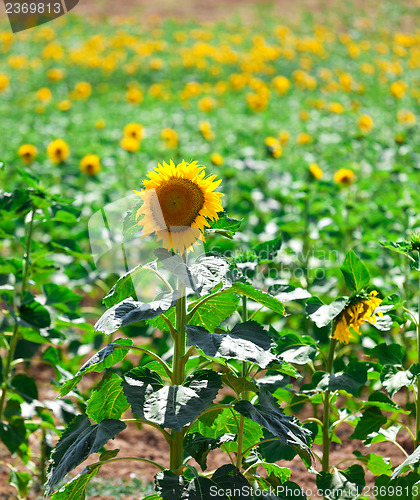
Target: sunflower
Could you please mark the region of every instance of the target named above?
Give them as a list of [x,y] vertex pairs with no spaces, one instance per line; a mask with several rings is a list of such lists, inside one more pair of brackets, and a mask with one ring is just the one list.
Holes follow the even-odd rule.
[[323,172],[321,168],[316,163],[312,163],[311,165],[310,163],[309,170],[310,174],[316,179],[318,180],[322,178],[323,176]]
[[52,162],[57,164],[62,163],[66,160],[70,152],[69,147],[66,142],[61,139],[56,139],[49,144],[47,150],[48,155]]
[[152,171],[147,172],[149,179],[143,181],[144,189],[135,193],[145,201],[135,216],[139,220],[138,224],[143,227],[143,237],[153,234],[157,236],[157,241],[162,241],[162,246],[167,249],[181,252],[190,251],[192,246],[200,240],[204,242],[204,228],[210,225],[206,218],[217,221],[219,212],[223,211],[221,200],[223,194],[214,192],[222,180],[216,180],[216,174],[205,178],[205,167],[194,161],[190,163],[183,161],[176,166],[171,159],[169,164],[164,162]]
[[18,154],[21,158],[22,160],[25,164],[29,165],[35,160],[37,153],[37,148],[34,146],[30,144],[23,144],[18,150]]
[[340,168],[334,175],[334,181],[338,184],[349,186],[352,184],[355,179],[355,175],[353,171],[350,169]]
[[80,170],[84,173],[90,176],[94,176],[95,175],[101,170],[101,166],[100,159],[97,155],[93,154],[90,154],[83,157],[80,163]]
[[124,136],[132,138],[138,141],[142,140],[144,136],[144,128],[141,124],[135,123],[128,123],[124,128]]
[[354,332],[360,335],[359,329],[362,324],[366,322],[373,324],[376,324],[377,317],[381,317],[383,314],[379,312],[375,314],[375,309],[381,304],[382,300],[377,297],[378,292],[373,290],[367,298],[358,298],[355,302],[351,303],[340,313],[332,338],[337,339],[340,343],[347,344],[349,343],[349,339],[355,338],[352,332]]

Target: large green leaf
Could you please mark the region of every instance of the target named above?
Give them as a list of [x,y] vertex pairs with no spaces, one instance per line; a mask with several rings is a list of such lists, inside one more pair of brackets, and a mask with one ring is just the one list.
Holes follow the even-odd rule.
[[[225,292],[210,298],[199,308],[188,323],[203,327],[210,331],[219,326],[224,320],[230,316],[237,310],[239,299],[237,295],[229,291],[230,292]],[[199,301],[190,303],[189,310],[190,312]]]
[[196,294],[199,294],[193,277],[189,268],[185,263],[180,255],[174,253],[167,250],[163,248],[160,248],[156,250],[155,249],[154,253],[163,267],[169,271],[175,276],[186,286],[193,289]]
[[388,364],[393,365],[402,365],[403,359],[405,355],[405,350],[403,346],[399,344],[394,343],[387,345],[386,343],[382,343],[377,345],[369,351],[369,356],[375,355],[379,359],[380,363],[384,365]]
[[51,500],[85,500],[85,489],[89,482],[100,470],[101,464],[96,463],[86,467],[81,473],[76,476],[68,483],[51,497]]
[[381,375],[381,380],[383,385],[391,397],[403,387],[407,387],[413,384],[416,378],[414,374],[409,370],[405,371],[403,370],[399,370],[396,366],[392,365],[386,365],[382,368]]
[[117,348],[115,344],[125,345],[129,346],[133,345],[133,341],[130,339],[118,339],[113,343],[109,344],[94,355],[83,365],[73,378],[66,381],[61,387],[60,392],[61,397],[65,396],[74,388],[86,373],[95,372],[100,372],[107,368],[109,368],[123,359],[128,353],[130,349],[121,348]]
[[312,362],[318,351],[317,350],[315,341],[310,336],[302,336],[296,333],[286,331],[282,336],[276,339],[276,346],[275,351],[285,362],[303,365]]
[[[211,370],[199,370],[185,380],[184,385],[163,386],[157,390],[153,390],[153,386],[148,374],[140,380],[135,381],[126,377],[123,385],[124,393],[133,409],[140,417],[155,423],[161,426],[177,430],[192,422],[200,413],[210,405],[215,398],[221,385],[221,376]],[[155,380],[160,380],[155,375]]]
[[131,407],[133,412],[141,418],[145,420],[144,407],[145,402],[149,395],[165,386],[159,374],[146,367],[137,367],[125,374],[122,383],[123,392]]
[[22,396],[26,402],[30,403],[34,400],[38,400],[38,391],[36,383],[34,379],[24,374],[16,374],[11,381],[11,385],[15,392]]
[[386,475],[382,475],[376,478],[375,485],[377,491],[376,498],[378,500],[412,500],[416,498],[420,492],[420,488],[418,484],[420,477],[419,473],[410,472],[409,474],[393,479]]
[[19,315],[25,326],[29,325],[38,329],[41,328],[47,328],[49,325],[50,327],[51,319],[50,315],[48,311],[45,307],[35,300],[33,300],[28,303],[23,303],[19,308]]
[[396,468],[392,474],[391,479],[393,480],[399,477],[400,475],[401,474],[410,469],[411,466],[415,467],[414,466],[419,464],[420,462],[420,446],[418,446],[413,452],[412,454],[407,457],[405,461]]
[[331,374],[319,371],[314,373],[311,386],[314,387],[320,391],[330,390],[331,391],[336,391],[343,390],[357,397],[362,387],[366,386],[367,378],[367,373],[369,369],[369,364],[364,362],[350,362],[345,368],[343,372],[339,372]]
[[382,474],[390,475],[392,468],[389,458],[385,459],[382,457],[374,453],[370,453],[367,455],[362,455],[360,451],[356,450],[353,453],[356,457],[358,461],[362,462],[365,466],[374,476],[378,476]]
[[135,294],[136,287],[140,280],[143,272],[153,272],[153,270],[157,270],[157,262],[156,260],[144,265],[139,265],[129,271],[120,277],[102,301],[107,308],[109,308],[121,302],[125,299]]
[[306,313],[309,317],[315,323],[318,328],[326,327],[332,321],[342,312],[345,307],[347,303],[347,298],[339,298],[330,304],[326,306],[318,297],[312,297],[307,300],[306,305]]
[[97,452],[111,439],[117,434],[126,428],[126,424],[118,420],[110,419],[104,420],[98,424],[92,425],[86,415],[80,415],[74,420],[62,435],[52,454],[48,475],[48,480],[46,488],[47,495],[54,486],[60,482],[63,477],[86,459],[91,454]]
[[117,375],[113,373],[107,373],[99,384],[95,389],[87,402],[86,409],[86,414],[92,419],[99,423],[101,421],[105,419],[119,419],[122,415],[129,407],[129,403],[123,393],[123,389],[121,385],[122,379]]
[[219,212],[218,215],[218,219],[213,221],[209,221],[209,227],[205,228],[206,232],[219,234],[228,238],[231,239],[233,238],[235,234],[239,229],[243,220],[236,220],[232,218],[228,217],[226,212]]
[[299,424],[297,419],[293,416],[285,415],[275,399],[269,392],[262,389],[259,395],[258,404],[252,404],[248,401],[240,401],[235,404],[235,410],[254,421],[278,437],[282,444],[299,448],[305,451],[310,452],[308,443],[311,435],[310,431]]
[[352,292],[356,292],[367,286],[370,280],[370,275],[368,270],[360,259],[352,249],[347,254],[343,264],[340,268],[345,280],[347,286]]
[[221,447],[225,443],[236,440],[236,434],[229,433],[223,434],[217,438],[213,438],[204,436],[197,432],[186,434],[184,441],[184,449],[185,453],[195,459],[204,472],[207,468],[207,457],[210,451]]
[[163,470],[165,471],[158,472],[155,476],[155,489],[157,493],[161,496],[163,500],[180,500],[183,492],[185,483],[186,483],[185,478],[181,475],[177,475],[169,470]]
[[9,422],[0,422],[0,439],[6,446],[9,450],[11,454],[14,454],[19,448],[21,444],[25,441],[26,435],[26,429],[25,424],[23,419],[17,416]]
[[73,310],[81,300],[81,296],[75,293],[70,289],[66,286],[53,283],[48,283],[43,285],[43,289],[46,296],[46,305],[58,305],[62,304],[66,305],[68,309]]
[[363,412],[362,417],[358,421],[356,427],[354,431],[350,437],[350,439],[356,439],[365,440],[372,433],[378,432],[381,427],[387,422],[387,418],[382,414],[379,408],[375,407],[370,407]]
[[233,282],[230,290],[231,290],[241,295],[243,295],[257,302],[266,307],[274,312],[283,316],[285,315],[285,309],[283,303],[279,300],[273,296],[261,290],[255,288],[251,285],[246,284],[241,282]]
[[192,325],[186,325],[187,334],[191,344],[195,345],[201,349],[207,356],[214,357],[220,357],[226,359],[235,359],[257,363],[260,367],[265,368],[272,361],[276,359],[275,355],[271,351],[273,344],[271,338],[261,325],[253,321],[248,321],[244,323],[238,323],[229,333],[225,334],[209,333],[205,328]]
[[180,292],[174,291],[161,294],[154,302],[146,303],[136,301],[131,297],[122,301],[106,311],[95,325],[95,330],[106,334],[110,334],[118,330],[119,328],[127,326],[133,323],[154,318],[171,308],[175,306]]
[[230,270],[230,266],[226,260],[219,256],[214,256],[203,254],[198,257],[190,267],[191,274],[195,283],[196,290],[200,295],[205,295],[211,292],[215,286],[216,286],[221,282],[224,288],[229,288],[232,283],[231,279],[227,275]]
[[326,499],[331,500],[349,500],[358,498],[366,484],[364,470],[362,466],[355,464],[344,470],[339,470],[335,469],[332,473],[321,471],[316,477],[316,482],[318,489],[323,491]]
[[[204,436],[217,439],[224,434],[231,434],[238,435],[238,423],[240,418],[240,414],[230,408],[209,412],[200,417],[191,427],[190,432],[198,432]],[[243,445],[243,449],[246,449],[257,443],[263,438],[263,434],[261,426],[249,419],[244,419]],[[224,444],[227,451],[236,453],[238,449],[238,445],[237,441],[231,441]]]

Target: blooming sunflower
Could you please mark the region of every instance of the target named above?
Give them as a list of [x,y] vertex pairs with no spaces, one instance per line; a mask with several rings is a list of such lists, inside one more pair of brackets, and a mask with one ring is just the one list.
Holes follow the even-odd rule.
[[93,176],[97,174],[101,169],[100,157],[94,154],[90,154],[83,157],[80,163],[80,170],[84,173],[90,176]]
[[198,240],[205,241],[203,233],[205,228],[209,223],[206,218],[217,220],[222,208],[221,198],[224,194],[213,191],[219,186],[221,180],[216,180],[216,174],[205,178],[205,167],[194,161],[190,163],[183,161],[176,166],[171,159],[169,164],[164,162],[148,173],[149,179],[143,181],[144,189],[135,193],[145,201],[135,216],[139,220],[138,224],[143,227],[143,237],[153,234],[157,236],[157,241],[162,241],[162,246],[167,249],[181,252],[190,251],[193,244],[197,243]]
[[338,184],[349,186],[352,184],[355,179],[355,175],[353,171],[350,169],[340,168],[334,175],[334,181]]
[[69,147],[65,141],[61,139],[56,139],[49,144],[47,148],[47,153],[52,162],[57,164],[62,163],[66,160],[70,153]]
[[37,148],[34,146],[30,144],[23,144],[18,150],[18,154],[21,158],[22,160],[25,164],[29,165],[35,160],[37,153]]
[[354,332],[360,335],[359,329],[362,324],[366,322],[373,324],[376,324],[377,317],[381,317],[383,314],[379,312],[375,314],[375,309],[381,304],[382,300],[377,297],[378,292],[373,290],[367,298],[359,298],[354,302],[350,303],[339,315],[335,329],[332,338],[337,340],[343,344],[348,344],[350,339],[355,338],[352,332]]

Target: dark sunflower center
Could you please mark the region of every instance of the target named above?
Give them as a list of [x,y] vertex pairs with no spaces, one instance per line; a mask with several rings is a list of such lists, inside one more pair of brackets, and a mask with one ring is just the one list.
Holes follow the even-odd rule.
[[[190,227],[195,220],[203,206],[205,201],[203,193],[199,186],[193,182],[187,179],[182,179],[173,177],[162,183],[156,190],[157,198],[152,205],[159,203],[160,207],[167,229],[180,226],[185,227]],[[152,210],[157,214],[158,207],[153,206]]]

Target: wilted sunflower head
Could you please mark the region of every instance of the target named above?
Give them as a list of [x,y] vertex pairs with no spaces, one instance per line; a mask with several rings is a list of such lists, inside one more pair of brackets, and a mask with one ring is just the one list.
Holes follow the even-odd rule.
[[207,219],[218,220],[218,213],[223,210],[221,201],[222,193],[213,192],[220,184],[221,180],[216,180],[216,175],[205,177],[205,167],[195,161],[190,163],[183,161],[176,166],[171,160],[169,164],[164,162],[148,173],[149,179],[143,181],[144,189],[136,193],[145,201],[135,216],[139,219],[138,224],[143,227],[143,237],[156,233],[157,240],[162,242],[162,246],[167,249],[181,252],[190,251],[193,245],[200,240],[204,241],[204,228],[210,224]]
[[382,300],[377,297],[378,293],[377,291],[372,291],[368,297],[357,297],[348,304],[340,314],[337,320],[335,329],[332,338],[337,339],[340,343],[347,344],[349,343],[349,339],[355,338],[353,332],[360,334],[359,330],[361,325],[366,322],[373,324],[376,323],[377,317],[381,317],[383,315],[381,312],[375,313],[375,309],[381,304]]

